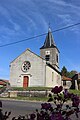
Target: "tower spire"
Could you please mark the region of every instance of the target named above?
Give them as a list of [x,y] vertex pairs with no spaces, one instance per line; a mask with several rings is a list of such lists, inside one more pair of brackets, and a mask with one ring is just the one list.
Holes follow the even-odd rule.
[[49,21],[48,28],[48,32],[51,32],[51,25]]
[[47,62],[48,63],[50,64],[58,70],[59,68],[59,51],[54,41],[54,39],[49,25],[47,36],[46,34],[46,38],[45,41],[43,45],[40,49],[40,53],[41,57],[45,59]]
[[51,48],[56,47],[53,36],[51,31],[50,24],[48,30],[48,31],[44,44],[41,48]]

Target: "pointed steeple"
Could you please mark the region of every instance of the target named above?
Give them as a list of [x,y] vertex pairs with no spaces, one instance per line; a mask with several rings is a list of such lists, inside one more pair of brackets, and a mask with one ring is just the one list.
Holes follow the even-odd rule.
[[50,28],[49,26],[48,32],[46,36],[46,37],[45,41],[43,45],[40,49],[40,53],[41,57],[45,59],[47,63],[49,63],[50,64],[58,70],[59,68],[59,53],[60,53],[54,41],[54,39]]
[[40,49],[48,48],[52,48],[56,47],[52,33],[50,27],[49,27],[48,31],[44,44]]

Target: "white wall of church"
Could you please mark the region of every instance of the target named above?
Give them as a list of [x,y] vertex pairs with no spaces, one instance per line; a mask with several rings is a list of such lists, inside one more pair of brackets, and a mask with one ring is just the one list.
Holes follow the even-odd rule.
[[48,66],[46,66],[46,86],[49,87],[60,86],[61,84],[61,75],[59,74],[54,70]]
[[[11,86],[16,87],[23,87],[23,78],[24,76],[28,76],[29,78],[29,82],[28,86],[30,87],[31,86],[45,86],[45,67],[46,63],[45,60],[36,55],[32,52],[29,50],[27,50],[19,56],[13,61],[11,62],[10,67],[10,82]],[[22,63],[25,61],[29,61],[31,63],[31,67],[27,72],[23,72],[21,69]]]

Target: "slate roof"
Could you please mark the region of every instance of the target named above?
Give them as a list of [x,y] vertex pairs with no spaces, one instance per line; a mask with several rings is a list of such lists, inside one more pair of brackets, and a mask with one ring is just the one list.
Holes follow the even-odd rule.
[[[44,45],[39,49],[52,48],[57,48],[58,49],[55,43],[54,40],[52,33],[50,28],[49,27],[48,33],[45,40]],[[59,51],[60,50],[58,50],[58,51]]]
[[72,79],[79,80],[80,80],[80,73],[76,73],[72,78]]

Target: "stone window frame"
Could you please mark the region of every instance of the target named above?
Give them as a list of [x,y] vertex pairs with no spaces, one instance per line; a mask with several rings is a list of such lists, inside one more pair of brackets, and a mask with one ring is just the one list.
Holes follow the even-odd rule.
[[31,63],[28,61],[24,61],[22,64],[21,69],[23,72],[27,72],[31,67]]

